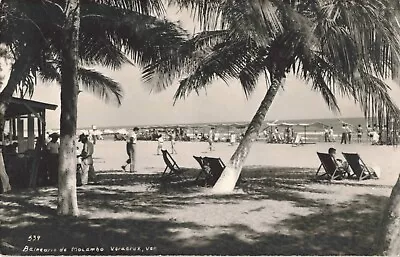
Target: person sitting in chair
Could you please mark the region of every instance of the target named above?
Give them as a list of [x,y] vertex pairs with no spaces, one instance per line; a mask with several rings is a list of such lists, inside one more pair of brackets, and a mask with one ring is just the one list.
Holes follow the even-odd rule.
[[345,175],[350,176],[351,176],[349,168],[349,164],[345,161],[341,160],[343,159],[336,158],[336,149],[331,147],[331,148],[328,149],[328,153],[336,164],[337,166],[343,170]]

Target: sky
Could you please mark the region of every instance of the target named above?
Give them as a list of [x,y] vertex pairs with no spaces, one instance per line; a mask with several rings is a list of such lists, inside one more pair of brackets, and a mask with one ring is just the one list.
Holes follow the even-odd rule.
[[[231,80],[227,84],[217,80],[208,87],[206,91],[202,90],[198,96],[194,93],[185,99],[180,100],[173,106],[173,96],[177,88],[177,82],[161,93],[150,93],[151,86],[144,83],[141,79],[140,68],[127,65],[120,70],[113,71],[102,68],[97,69],[120,83],[124,92],[121,106],[107,104],[86,92],[80,93],[78,99],[78,128],[85,128],[94,125],[98,127],[119,126],[132,126],[166,124],[249,121],[255,113],[266,92],[265,83],[261,78],[254,93],[247,99],[238,81]],[[333,114],[326,105],[319,93],[311,91],[311,86],[289,75],[285,82],[284,89],[279,92],[266,116],[266,120],[278,120],[359,117],[363,116],[361,110],[352,100],[338,97],[341,114],[337,115]],[[59,106],[55,111],[47,111],[46,116],[48,129],[59,129],[60,105],[60,87],[56,84],[39,82],[31,99],[55,104]],[[197,31],[188,14],[177,14],[175,9],[168,9],[168,17],[175,21],[179,21],[188,31]],[[400,90],[398,85],[389,82],[393,89],[393,97],[400,101]],[[7,68],[2,72],[7,79]]]

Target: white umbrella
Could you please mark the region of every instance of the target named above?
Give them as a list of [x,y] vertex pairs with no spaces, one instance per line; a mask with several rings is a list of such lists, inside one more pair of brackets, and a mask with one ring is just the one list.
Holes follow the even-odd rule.
[[278,125],[285,126],[294,126],[297,124],[291,123],[286,123],[284,122]]

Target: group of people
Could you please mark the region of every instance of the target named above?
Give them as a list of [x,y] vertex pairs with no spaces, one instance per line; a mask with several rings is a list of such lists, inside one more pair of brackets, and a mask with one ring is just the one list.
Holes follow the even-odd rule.
[[350,124],[343,124],[342,127],[342,133],[341,140],[341,144],[345,144],[349,143],[349,144],[351,143],[352,135],[352,130],[350,126],[348,125]]
[[[90,182],[91,183],[96,183],[96,176],[94,167],[93,163],[94,143],[89,140],[88,135],[80,134],[78,141],[82,143],[82,149],[79,155],[77,155],[77,186],[86,185]],[[57,184],[58,178],[59,155],[59,151],[60,145],[58,141],[59,139],[59,133],[53,133],[48,136],[47,141],[45,149],[46,171],[47,178],[52,185]]]
[[[349,124],[343,123],[341,130],[341,138],[340,143],[343,144],[351,144],[352,140],[353,130],[351,125]],[[368,125],[366,131],[367,136],[367,140],[374,145],[379,144],[380,140],[380,136],[375,125],[373,129],[370,125]],[[324,141],[327,142],[334,142],[335,140],[334,138],[333,127],[328,128],[325,128],[324,133]],[[364,136],[364,130],[361,124],[359,124],[356,128],[356,139],[358,143],[361,143]]]
[[[171,146],[171,154],[177,154],[177,152],[175,148],[176,140],[176,135],[175,131],[170,132],[172,133],[168,133],[168,135],[170,140]],[[157,155],[160,155],[160,152],[163,148],[164,150],[164,136],[161,134],[159,134],[158,137],[157,142],[158,140],[157,151]]]
[[335,141],[334,136],[334,132],[333,127],[328,128],[330,129],[326,128],[325,127],[324,136],[324,141],[327,142],[333,142]]
[[266,130],[263,131],[263,133],[268,143],[287,143],[285,144],[293,143],[295,140],[295,132],[293,128],[294,127],[288,126],[284,129],[283,136],[280,132],[278,128],[279,127],[275,127],[273,131],[272,130],[269,132]]

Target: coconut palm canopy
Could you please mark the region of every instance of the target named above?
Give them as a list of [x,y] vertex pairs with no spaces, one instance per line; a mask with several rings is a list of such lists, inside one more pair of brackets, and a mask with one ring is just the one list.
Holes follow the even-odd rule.
[[[84,88],[106,100],[111,100],[120,104],[122,92],[117,82],[89,67],[96,65],[102,65],[116,70],[126,63],[139,65],[145,67],[157,59],[159,67],[155,67],[155,77],[161,65],[170,65],[167,56],[180,46],[186,36],[185,31],[175,24],[152,16],[153,14],[158,15],[164,12],[164,7],[161,1],[156,0],[138,1],[119,0],[119,1],[81,0],[81,18],[79,54],[80,58],[79,79]],[[32,95],[37,76],[45,81],[60,81],[60,50],[63,44],[62,37],[64,18],[63,12],[66,1],[16,0],[3,0],[0,5],[1,18],[0,23],[0,42],[5,45],[15,60],[12,71],[20,74],[11,77],[14,82],[20,83],[23,94],[27,92]]]
[[313,91],[319,91],[331,110],[339,112],[336,96],[347,96],[353,99],[366,111],[369,102],[378,102],[390,112],[398,114],[398,108],[391,100],[388,92],[390,88],[383,80],[395,75],[394,65],[399,62],[400,46],[398,34],[399,26],[396,18],[398,7],[396,1],[382,0],[268,0],[256,1],[218,0],[207,6],[208,0],[171,0],[171,2],[190,9],[205,29],[212,27],[216,29],[201,32],[194,36],[190,42],[196,51],[192,51],[191,62],[184,62],[186,75],[180,82],[175,98],[184,98],[194,91],[196,92],[207,87],[216,79],[221,79],[227,83],[231,79],[239,79],[247,97],[252,93],[260,77],[264,75],[269,85],[274,78],[282,79],[289,73],[293,73],[299,78],[306,80]]

